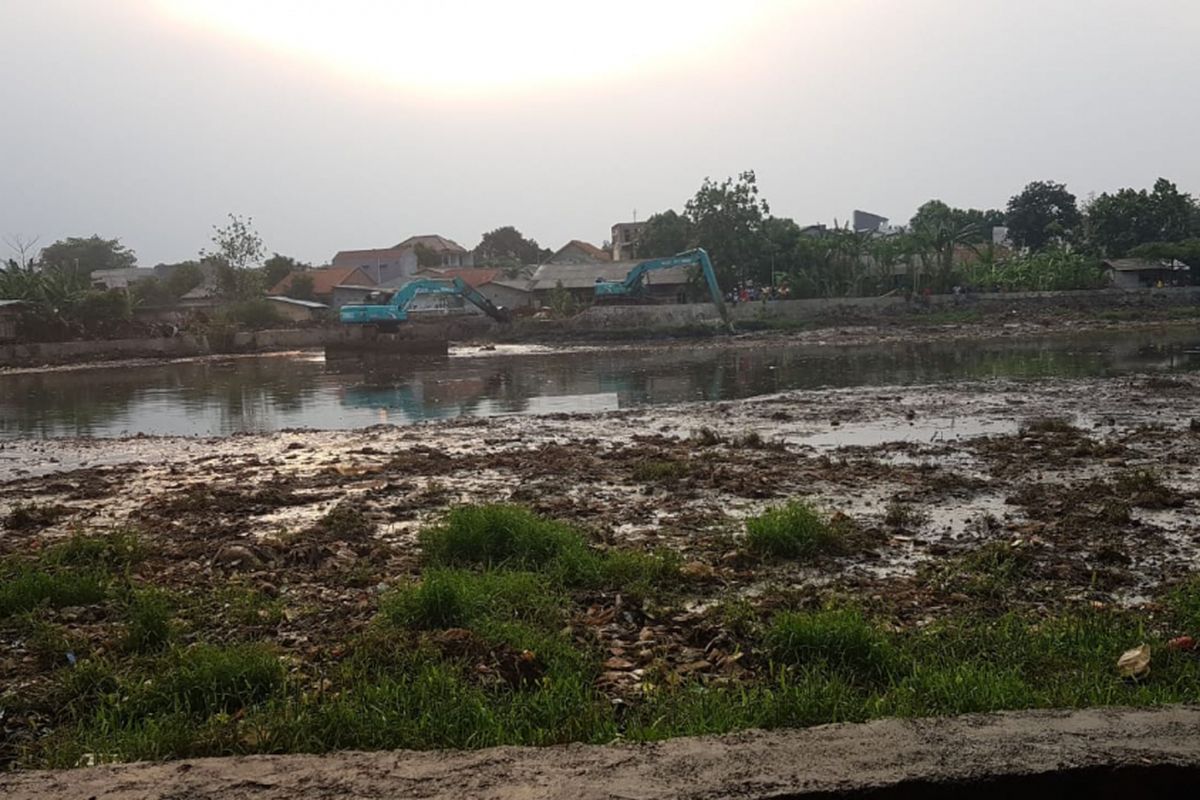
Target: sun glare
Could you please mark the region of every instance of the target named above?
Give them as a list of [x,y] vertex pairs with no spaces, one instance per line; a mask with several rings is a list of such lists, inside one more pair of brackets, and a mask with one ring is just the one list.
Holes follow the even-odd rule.
[[231,35],[273,50],[321,62],[336,70],[421,91],[516,89],[569,84],[703,61],[706,54],[729,42],[744,24],[760,17],[765,2],[732,2],[728,0],[508,0],[450,0],[414,2],[368,0],[158,0],[167,13],[176,20],[223,35]]

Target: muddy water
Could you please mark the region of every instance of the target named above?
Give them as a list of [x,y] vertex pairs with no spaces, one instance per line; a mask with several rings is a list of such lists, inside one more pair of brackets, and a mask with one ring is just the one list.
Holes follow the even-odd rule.
[[295,428],[344,429],[384,423],[401,424],[466,415],[529,414],[612,410],[642,405],[741,398],[794,389],[890,385],[915,385],[965,379],[1107,376],[1133,372],[1200,370],[1200,333],[1131,332],[1022,339],[968,340],[868,346],[799,345],[719,346],[707,343],[693,347],[544,349],[502,346],[492,352],[460,347],[446,357],[383,361],[327,361],[318,353],[0,375],[0,437],[116,436],[129,434],[216,435]]

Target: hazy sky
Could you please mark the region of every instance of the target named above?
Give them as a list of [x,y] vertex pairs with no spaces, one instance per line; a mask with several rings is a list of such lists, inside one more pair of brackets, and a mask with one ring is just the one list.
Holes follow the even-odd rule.
[[613,222],[684,204],[706,175],[719,178],[753,168],[773,212],[805,223],[845,218],[858,207],[902,221],[931,196],[962,206],[1001,206],[1030,179],[1064,180],[1078,196],[1169,176],[1188,192],[1200,192],[1200,0],[667,0],[420,0],[0,0],[0,234],[40,235],[42,245],[69,234],[120,237],[148,265],[193,257],[228,211],[252,216],[268,248],[323,264],[337,249],[390,246],[412,234],[438,232],[473,248],[484,230],[511,223],[550,248],[576,237],[600,243]]

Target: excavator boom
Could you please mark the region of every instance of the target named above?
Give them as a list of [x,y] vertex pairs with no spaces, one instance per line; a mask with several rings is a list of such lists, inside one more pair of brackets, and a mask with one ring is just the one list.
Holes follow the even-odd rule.
[[596,299],[631,297],[635,297],[643,291],[643,282],[649,272],[683,266],[699,266],[713,302],[725,325],[733,327],[710,259],[705,249],[697,248],[672,256],[644,261],[636,265],[622,281],[598,281],[595,286]]

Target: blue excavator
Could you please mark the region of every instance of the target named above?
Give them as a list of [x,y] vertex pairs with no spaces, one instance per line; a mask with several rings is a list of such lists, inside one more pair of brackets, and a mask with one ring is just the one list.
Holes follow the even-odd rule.
[[410,306],[416,298],[425,295],[449,295],[462,297],[476,306],[494,320],[504,323],[511,322],[511,316],[507,309],[494,304],[461,278],[455,277],[450,283],[422,278],[411,281],[395,292],[385,303],[371,304],[350,304],[342,306],[339,313],[341,323],[351,325],[370,325],[382,330],[391,330],[408,320]]
[[598,280],[595,285],[595,298],[598,303],[625,302],[640,302],[645,300],[645,281],[648,274],[654,271],[685,266],[699,266],[713,302],[722,320],[732,330],[732,323],[719,286],[712,263],[706,251],[700,247],[673,256],[648,260],[638,263],[623,280],[617,281]]

